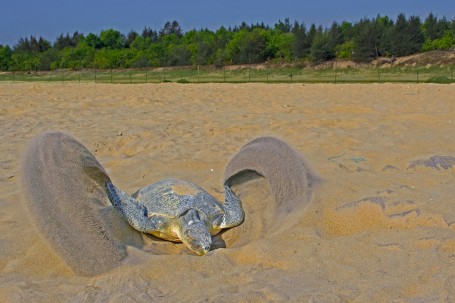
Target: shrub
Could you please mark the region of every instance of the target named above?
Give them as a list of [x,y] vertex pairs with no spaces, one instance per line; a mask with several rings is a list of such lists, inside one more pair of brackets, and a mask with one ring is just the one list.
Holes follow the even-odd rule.
[[445,50],[450,49],[455,46],[455,36],[454,32],[450,31],[445,31],[444,36],[440,38],[432,40],[428,40],[423,44],[422,49],[423,51],[440,50]]
[[435,83],[444,84],[455,83],[455,80],[451,79],[450,79],[446,76],[435,76],[430,78],[425,82],[430,83]]
[[354,48],[354,41],[351,40],[335,47],[336,57],[339,59],[343,59],[348,60],[352,58],[352,56]]

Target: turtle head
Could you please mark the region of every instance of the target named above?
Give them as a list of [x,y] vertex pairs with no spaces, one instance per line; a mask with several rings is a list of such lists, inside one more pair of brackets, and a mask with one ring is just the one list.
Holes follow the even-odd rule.
[[210,250],[212,242],[211,235],[207,227],[203,222],[197,222],[199,223],[194,223],[188,226],[183,230],[182,237],[182,242],[198,255],[202,256],[208,253]]
[[186,212],[180,217],[180,237],[183,243],[196,253],[201,256],[207,254],[210,250],[212,242],[211,235],[205,223],[204,215],[199,213],[197,210],[191,209]]

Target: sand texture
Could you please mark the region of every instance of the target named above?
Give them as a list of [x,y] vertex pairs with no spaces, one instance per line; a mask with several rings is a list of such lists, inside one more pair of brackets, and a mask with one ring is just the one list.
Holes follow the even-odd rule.
[[[455,302],[455,86],[428,84],[359,84],[326,85],[206,84],[202,85],[162,84],[135,85],[0,83],[1,156],[0,164],[0,302],[367,302]],[[242,201],[246,214],[245,223],[218,236],[213,251],[203,257],[196,256],[181,244],[159,240],[133,231],[101,197],[95,186],[82,173],[74,185],[93,188],[89,196],[75,190],[71,199],[81,197],[80,206],[93,207],[88,213],[97,215],[86,220],[96,225],[80,226],[80,230],[107,229],[106,241],[98,247],[80,243],[82,256],[87,248],[99,258],[108,259],[87,276],[87,268],[77,272],[67,262],[78,252],[65,253],[43,236],[43,231],[65,241],[73,241],[62,222],[35,222],[53,211],[51,200],[42,214],[37,214],[21,185],[31,173],[40,176],[34,190],[68,182],[63,171],[52,173],[57,179],[31,171],[21,172],[21,158],[42,157],[29,145],[32,139],[45,131],[62,131],[76,137],[88,150],[80,149],[80,155],[93,154],[99,162],[90,162],[90,167],[101,165],[116,185],[130,194],[148,184],[170,177],[188,180],[201,186],[222,202],[226,177]],[[261,175],[251,172],[238,175],[237,167],[247,166],[252,160],[242,151],[255,149],[254,144],[244,145],[259,136],[275,136],[293,146],[278,152],[276,159],[296,182],[277,186],[284,172],[259,160],[254,165]]]

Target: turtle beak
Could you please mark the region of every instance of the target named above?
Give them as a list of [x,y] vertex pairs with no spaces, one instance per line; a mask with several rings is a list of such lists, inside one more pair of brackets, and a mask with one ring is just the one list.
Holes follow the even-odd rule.
[[210,250],[210,246],[204,246],[206,247],[201,247],[201,249],[195,252],[199,255],[202,256],[203,256],[207,254]]

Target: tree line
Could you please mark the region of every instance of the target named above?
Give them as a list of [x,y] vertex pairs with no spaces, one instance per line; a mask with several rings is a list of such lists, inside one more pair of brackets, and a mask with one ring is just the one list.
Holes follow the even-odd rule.
[[0,71],[17,71],[96,68],[104,69],[115,68],[133,68],[192,65],[214,65],[218,67],[233,64],[248,64],[270,62],[274,63],[307,61],[320,62],[336,58],[359,61],[370,61],[380,56],[403,56],[425,51],[453,49],[455,45],[455,19],[450,20],[430,14],[422,21],[418,16],[407,17],[401,13],[395,20],[379,15],[375,18],[364,18],[357,22],[334,22],[331,26],[326,28],[312,24],[308,27],[303,23],[297,21],[291,22],[288,18],[271,26],[262,23],[250,24],[243,23],[232,28],[221,27],[214,31],[208,29],[192,30],[184,32],[177,21],[167,21],[159,31],[146,27],[141,32],[131,31],[126,35],[114,29],[102,30],[99,35],[92,33],[85,35],[77,31],[72,34],[60,34],[53,43],[41,37],[22,38],[12,47],[0,45]]

